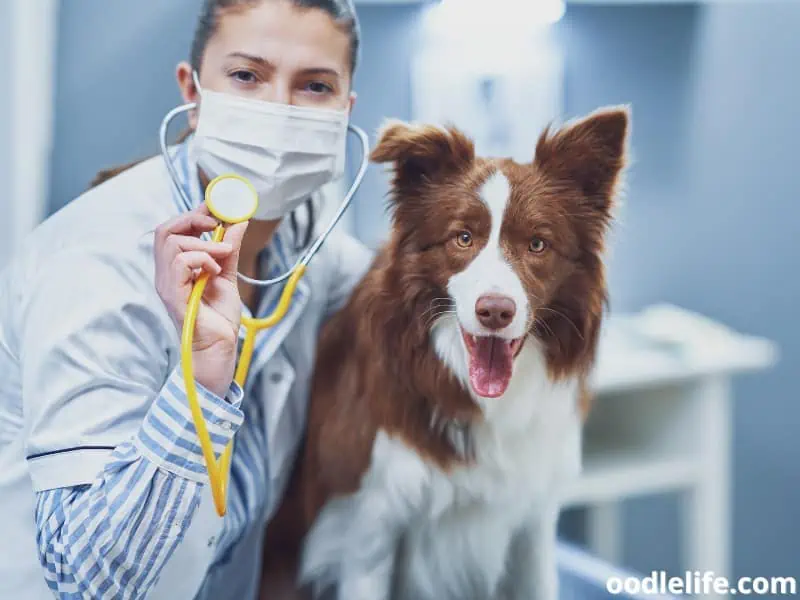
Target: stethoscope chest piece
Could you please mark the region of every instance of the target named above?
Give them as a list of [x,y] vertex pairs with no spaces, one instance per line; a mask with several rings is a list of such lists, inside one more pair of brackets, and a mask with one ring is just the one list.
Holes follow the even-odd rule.
[[205,195],[206,203],[212,215],[220,221],[227,224],[234,224],[250,220],[258,209],[258,194],[254,187],[246,178],[233,174],[227,174],[215,178],[207,186]]

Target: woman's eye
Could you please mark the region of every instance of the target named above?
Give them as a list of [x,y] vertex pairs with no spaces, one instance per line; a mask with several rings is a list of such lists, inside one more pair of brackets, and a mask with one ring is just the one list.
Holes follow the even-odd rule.
[[530,252],[537,254],[542,253],[546,248],[546,242],[540,238],[534,237],[531,241],[529,247]]
[[459,247],[464,248],[468,248],[472,246],[473,240],[471,233],[468,231],[460,231],[456,237],[456,241]]
[[238,82],[246,84],[252,84],[256,82],[256,76],[253,72],[245,70],[238,70],[231,73],[231,76]]
[[334,92],[333,88],[329,85],[323,82],[319,81],[309,82],[306,87],[307,90],[314,94],[330,94]]

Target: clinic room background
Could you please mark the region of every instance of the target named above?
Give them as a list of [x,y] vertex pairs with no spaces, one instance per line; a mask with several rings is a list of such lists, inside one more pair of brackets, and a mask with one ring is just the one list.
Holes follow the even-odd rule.
[[[525,35],[533,56],[509,67],[498,51],[486,70],[482,44],[464,45],[459,66],[438,80],[423,68],[443,56],[436,37],[475,26],[476,2],[463,0],[464,24],[453,7],[444,30],[433,27],[429,13],[439,3],[410,0],[357,0],[364,40],[353,121],[373,135],[384,118],[415,119],[459,103],[466,88],[476,90],[475,105],[458,117],[490,146],[534,153],[534,133],[547,118],[568,119],[607,104],[630,104],[633,116],[633,163],[610,254],[611,312],[618,324],[605,339],[600,392],[586,446],[588,473],[561,522],[562,536],[617,565],[648,573],[654,569],[679,573],[688,556],[738,576],[800,576],[800,436],[796,435],[800,416],[800,338],[798,260],[798,140],[800,136],[800,3],[763,0],[744,2],[568,1],[564,14],[537,14],[536,1],[498,3],[496,11],[519,10],[532,25]],[[187,54],[199,0],[65,0],[5,0],[0,3],[0,69],[5,87],[0,95],[0,179],[7,184],[0,202],[15,234],[0,242],[0,268],[25,230],[85,190],[97,170],[157,153],[157,131],[164,113],[180,102],[172,68]],[[373,248],[385,238],[387,177],[374,165],[343,224]]]

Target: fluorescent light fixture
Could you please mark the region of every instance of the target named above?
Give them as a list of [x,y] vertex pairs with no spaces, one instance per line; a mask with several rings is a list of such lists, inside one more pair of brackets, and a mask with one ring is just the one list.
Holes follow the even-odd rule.
[[516,53],[529,53],[531,43],[541,46],[543,38],[549,37],[548,30],[564,16],[566,8],[563,0],[458,0],[444,0],[429,7],[423,15],[421,41],[423,45],[444,47],[460,53],[465,60],[489,63],[499,60],[507,60]]
[[423,34],[423,43],[439,45],[469,45],[473,53],[505,54],[546,30],[565,16],[565,0],[492,0],[442,0],[440,3],[430,6],[423,16],[422,28]]
[[473,35],[479,35],[481,30],[497,31],[502,29],[516,31],[523,29],[533,29],[554,24],[561,20],[566,10],[565,0],[494,0],[490,3],[485,0],[444,0],[430,7],[427,18],[439,33],[452,33],[458,29],[469,29]]

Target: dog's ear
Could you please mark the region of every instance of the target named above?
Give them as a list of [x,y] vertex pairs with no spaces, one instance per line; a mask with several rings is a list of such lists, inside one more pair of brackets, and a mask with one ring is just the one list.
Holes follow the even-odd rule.
[[474,143],[454,126],[440,127],[432,125],[413,125],[395,120],[388,120],[379,131],[377,144],[371,155],[371,161],[378,163],[393,163],[395,186],[410,186],[433,182],[462,171],[470,167],[475,159]]
[[580,120],[568,125],[551,135],[549,129],[543,133],[537,144],[534,164],[550,176],[577,184],[585,196],[594,207],[606,211],[610,209],[622,172],[626,165],[630,112],[629,107],[614,107],[599,110]]

